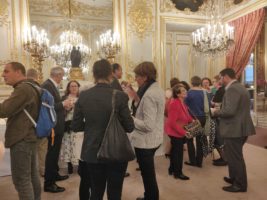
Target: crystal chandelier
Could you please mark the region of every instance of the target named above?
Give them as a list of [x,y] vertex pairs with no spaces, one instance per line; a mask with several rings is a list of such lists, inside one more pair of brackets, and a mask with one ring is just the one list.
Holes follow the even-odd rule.
[[234,27],[222,22],[221,17],[220,10],[221,12],[222,8],[223,1],[214,0],[211,0],[207,1],[207,15],[211,16],[205,27],[200,28],[193,32],[192,35],[192,44],[195,51],[201,53],[205,55],[212,56],[219,55],[225,53],[234,43]]
[[81,65],[82,67],[86,65],[90,59],[91,57],[91,48],[90,48],[86,45],[82,43],[82,36],[78,33],[76,31],[68,30],[69,31],[64,31],[60,36],[60,44],[58,45],[56,44],[50,47],[51,55],[55,60],[57,64],[67,68],[71,67],[70,64],[70,57],[73,47],[78,48],[81,54]]
[[34,66],[33,66],[38,72],[38,81],[41,82],[43,81],[42,64],[42,63],[44,60],[45,57],[46,59],[49,55],[49,41],[47,37],[47,34],[45,30],[38,31],[36,27],[37,26],[33,26],[30,28],[27,27],[24,31],[24,39],[23,46],[24,50],[28,52],[32,57]]
[[[60,36],[59,43],[54,45],[50,47],[51,55],[58,65],[61,65],[64,69],[66,73],[64,79],[67,79],[68,75],[70,71],[71,67],[81,67],[83,72],[87,72],[88,70],[88,63],[91,58],[91,48],[84,44],[82,35],[80,34],[76,31],[72,29],[71,22],[71,4],[70,0],[69,1],[69,29],[64,31],[63,32]],[[73,50],[78,51],[81,56],[80,59],[80,65],[78,66],[72,66],[71,61],[71,53]]]
[[119,33],[115,32],[114,32],[112,36],[111,31],[112,30],[108,30],[108,31],[100,35],[99,39],[100,40],[96,42],[97,46],[97,52],[99,56],[100,57],[104,57],[113,62],[116,55],[120,52],[121,46],[120,36]]

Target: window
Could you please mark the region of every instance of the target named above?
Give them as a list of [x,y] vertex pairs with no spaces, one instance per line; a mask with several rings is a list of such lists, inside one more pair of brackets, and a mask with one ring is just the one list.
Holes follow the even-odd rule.
[[252,53],[250,57],[249,61],[245,69],[244,78],[245,85],[249,85],[249,86],[253,85],[254,79],[254,54]]

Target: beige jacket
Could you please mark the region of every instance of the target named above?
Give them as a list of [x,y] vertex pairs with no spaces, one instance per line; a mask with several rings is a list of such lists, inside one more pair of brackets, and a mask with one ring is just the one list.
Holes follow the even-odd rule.
[[163,134],[164,118],[165,96],[164,91],[160,88],[157,82],[155,82],[148,88],[141,100],[134,119],[135,128],[132,134],[132,143],[134,147],[148,149],[154,148],[158,146],[163,143]]

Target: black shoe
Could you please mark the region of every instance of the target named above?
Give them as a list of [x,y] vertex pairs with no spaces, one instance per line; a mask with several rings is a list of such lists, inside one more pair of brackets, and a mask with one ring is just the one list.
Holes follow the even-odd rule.
[[68,174],[72,174],[73,172],[73,166],[71,162],[68,162]]
[[184,164],[191,166],[202,168],[202,164],[194,164],[190,162],[186,161],[185,160]]
[[165,153],[165,158],[167,158],[165,159],[170,158],[170,154]]
[[179,175],[174,175],[175,180],[176,179],[187,180],[191,179],[189,177],[184,175],[185,174],[181,174]]
[[55,193],[64,192],[65,190],[65,188],[63,187],[61,187],[57,185],[55,183],[47,186],[44,186],[44,191],[47,192]]
[[173,170],[170,168],[168,168],[168,174],[171,175],[173,174]]
[[69,176],[67,175],[62,176],[58,174],[56,177],[55,181],[61,181],[65,180],[69,178]]
[[137,200],[144,200],[144,197],[139,197],[137,198],[135,199]]
[[129,177],[130,175],[130,173],[126,172],[124,176],[125,177]]
[[248,189],[243,189],[237,186],[233,185],[229,186],[226,186],[222,188],[224,191],[231,192],[246,192],[247,190]]
[[215,162],[213,163],[218,162],[225,161],[221,158],[219,158],[212,161]]
[[233,179],[228,177],[225,177],[223,178],[226,183],[233,184],[234,180]]
[[228,163],[226,161],[222,160],[222,161],[213,162],[213,165],[216,166],[226,166]]

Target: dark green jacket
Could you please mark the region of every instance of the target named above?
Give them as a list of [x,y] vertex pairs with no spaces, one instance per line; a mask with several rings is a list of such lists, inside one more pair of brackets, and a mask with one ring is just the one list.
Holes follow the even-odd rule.
[[[23,111],[24,107],[30,114],[36,120],[38,115],[39,101],[39,96],[36,90],[30,85],[26,83],[22,83],[25,81],[20,81],[13,86],[14,90],[9,98],[2,103],[0,103],[0,118],[8,118],[7,121],[5,136],[5,147],[9,148],[18,142],[22,140],[29,141],[36,141],[37,139],[34,126],[27,116]],[[29,80],[24,80],[27,81]]]

